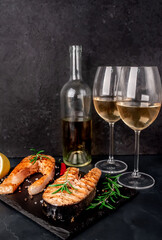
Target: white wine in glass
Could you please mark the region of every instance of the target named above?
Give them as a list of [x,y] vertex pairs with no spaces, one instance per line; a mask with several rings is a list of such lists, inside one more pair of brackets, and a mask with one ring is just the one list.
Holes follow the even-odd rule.
[[159,113],[161,107],[161,103],[155,103],[151,104],[144,102],[139,103],[131,102],[127,101],[129,102],[120,102],[118,103],[118,107],[121,117],[121,118],[126,124],[127,125],[134,130],[140,131],[146,128],[155,120]]
[[124,67],[121,71],[120,80],[118,85],[117,98],[117,105],[121,118],[126,125],[132,129],[135,133],[135,147],[134,172],[127,172],[121,175],[118,180],[121,185],[132,188],[139,189],[145,189],[150,187],[154,185],[155,181],[150,175],[143,173],[139,172],[139,139],[141,130],[145,129],[153,123],[157,117],[159,113],[161,106],[162,97],[161,92],[162,91],[161,84],[160,76],[157,67]]
[[93,100],[96,111],[99,115],[102,118],[106,121],[110,123],[114,123],[121,119],[118,111],[116,103],[116,99],[111,97],[94,97]]
[[101,161],[97,162],[95,166],[99,168],[102,172],[114,174],[123,172],[127,169],[127,165],[123,162],[119,160],[114,159],[113,152],[113,139],[114,125],[119,119],[120,121],[120,116],[117,107],[116,101],[117,85],[121,68],[121,67],[104,66],[102,67],[98,67],[95,78],[93,88],[93,101],[95,109],[99,116],[107,122],[109,123],[110,131],[109,152],[109,158],[104,160],[99,160]]

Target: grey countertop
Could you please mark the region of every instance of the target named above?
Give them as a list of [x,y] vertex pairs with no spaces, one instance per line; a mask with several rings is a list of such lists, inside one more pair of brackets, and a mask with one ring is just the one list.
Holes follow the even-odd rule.
[[[140,163],[140,170],[147,173],[151,174],[155,178],[156,182],[155,186],[147,190],[140,191],[140,193],[131,201],[121,207],[114,213],[102,219],[98,222],[86,230],[75,237],[74,239],[79,240],[87,240],[91,239],[98,240],[103,240],[107,239],[114,240],[157,240],[161,239],[162,231],[162,161],[162,156],[141,156]],[[56,236],[43,228],[36,223],[24,216],[20,213],[0,201],[0,240],[15,240],[13,239],[22,240],[48,240],[52,239],[54,240],[61,239]],[[133,166],[133,156],[119,156],[118,159],[124,160],[129,166],[129,170],[132,170]],[[20,159],[13,158],[15,159],[11,159],[11,166],[15,166],[19,161]],[[95,158],[92,164],[85,168],[86,170],[92,168],[96,160]]]

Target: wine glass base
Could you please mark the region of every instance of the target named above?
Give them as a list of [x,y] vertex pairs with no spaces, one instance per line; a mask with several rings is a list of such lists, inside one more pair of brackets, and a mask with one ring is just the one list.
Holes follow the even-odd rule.
[[123,185],[124,186],[129,188],[136,189],[140,190],[145,189],[152,187],[155,183],[154,177],[153,179],[150,175],[140,172],[139,171],[138,176],[136,176],[132,173],[134,172],[125,172],[127,173],[123,173],[118,179],[119,184]]
[[99,168],[103,173],[116,174],[123,172],[127,169],[127,164],[119,160],[113,160],[112,162],[108,160],[100,160],[102,161],[98,161],[95,165],[95,167]]

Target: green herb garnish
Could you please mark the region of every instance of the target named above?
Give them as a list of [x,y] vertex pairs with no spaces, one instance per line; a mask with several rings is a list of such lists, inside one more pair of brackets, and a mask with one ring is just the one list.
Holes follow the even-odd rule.
[[100,210],[101,209],[105,207],[111,209],[111,210],[116,208],[114,207],[116,206],[112,206],[115,204],[119,197],[126,198],[130,198],[121,194],[119,188],[121,188],[123,187],[119,184],[118,184],[117,180],[120,175],[114,176],[106,175],[106,180],[107,181],[103,182],[103,186],[102,193],[97,196],[94,200],[95,201],[91,203],[87,209],[93,209],[98,206],[99,206]]
[[65,181],[64,183],[58,184],[49,185],[49,187],[55,187],[60,186],[60,188],[58,188],[55,192],[51,193],[54,194],[60,191],[62,192],[65,191],[70,194],[72,193],[69,189],[68,187],[70,186],[72,188],[76,190],[77,190],[77,189],[73,187],[69,180],[67,180],[68,173],[70,169],[70,167],[67,171]]
[[46,156],[41,154],[46,151],[42,150],[38,151],[37,150],[32,148],[32,149],[29,150],[33,152],[31,159],[30,157],[30,163],[35,164],[36,161],[40,159],[41,161],[43,157],[47,159],[50,159]]

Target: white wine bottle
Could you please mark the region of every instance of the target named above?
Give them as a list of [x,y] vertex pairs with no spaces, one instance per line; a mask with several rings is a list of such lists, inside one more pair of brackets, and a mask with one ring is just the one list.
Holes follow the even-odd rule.
[[70,79],[63,87],[60,94],[61,108],[62,133],[63,155],[63,160],[66,165],[79,167],[87,165],[91,162],[91,139],[92,131],[91,108],[91,91],[87,84],[82,80],[81,67],[81,61],[82,47],[77,45],[69,47],[70,55]]

